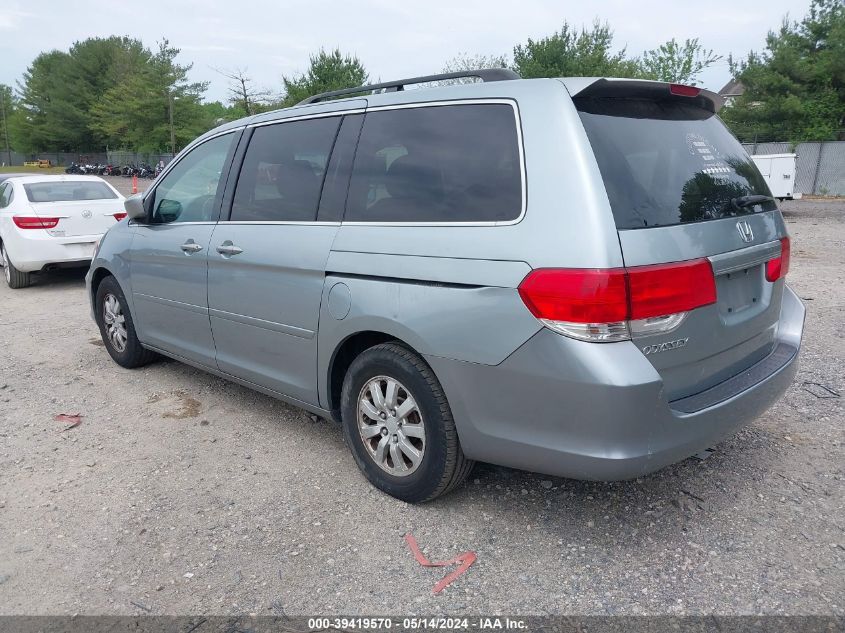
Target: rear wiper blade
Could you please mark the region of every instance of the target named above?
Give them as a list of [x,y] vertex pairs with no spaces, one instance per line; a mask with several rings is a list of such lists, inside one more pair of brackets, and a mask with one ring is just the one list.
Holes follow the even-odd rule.
[[738,209],[758,204],[761,204],[765,202],[774,201],[774,198],[764,195],[747,195],[731,199],[731,205]]

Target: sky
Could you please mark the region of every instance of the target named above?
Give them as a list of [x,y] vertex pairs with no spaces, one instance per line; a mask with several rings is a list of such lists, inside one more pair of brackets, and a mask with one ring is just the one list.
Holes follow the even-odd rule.
[[374,82],[439,72],[447,61],[462,53],[491,55],[510,54],[515,44],[552,34],[565,21],[574,26],[591,25],[596,18],[608,21],[614,32],[614,46],[635,56],[673,37],[681,40],[698,37],[703,45],[726,58],[700,75],[699,84],[718,91],[730,78],[726,55],[744,56],[749,50],[762,50],[768,30],[778,28],[785,14],[796,20],[805,15],[810,0],[715,0],[701,1],[615,0],[522,0],[513,3],[500,0],[372,0],[338,1],[204,0],[72,2],[65,0],[2,0],[0,7],[0,83],[14,85],[39,52],[55,49],[66,50],[73,42],[94,36],[127,35],[140,39],[151,49],[164,37],[181,50],[180,63],[194,63],[190,79],[210,82],[206,100],[226,100],[228,81],[214,70],[244,69],[257,86],[281,93],[281,78],[306,71],[310,54],[322,48],[338,48],[361,59]]

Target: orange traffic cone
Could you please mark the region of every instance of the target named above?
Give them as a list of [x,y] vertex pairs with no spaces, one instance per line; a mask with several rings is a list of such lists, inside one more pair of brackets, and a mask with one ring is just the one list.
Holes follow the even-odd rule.
[[132,180],[132,193],[134,194],[138,193],[138,182],[137,175],[133,175]]

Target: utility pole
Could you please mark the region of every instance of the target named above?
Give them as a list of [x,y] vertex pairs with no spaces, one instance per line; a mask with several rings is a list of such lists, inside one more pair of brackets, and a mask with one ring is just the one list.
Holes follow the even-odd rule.
[[170,137],[171,154],[175,156],[175,135],[173,113],[173,96],[172,91],[168,90],[169,110],[169,115]]
[[2,111],[2,116],[5,139],[5,142],[8,159],[8,165],[11,166],[12,159],[11,158],[11,150],[9,140],[8,131],[6,110],[5,106],[6,94],[5,86],[3,86],[2,93],[0,96],[0,108]]

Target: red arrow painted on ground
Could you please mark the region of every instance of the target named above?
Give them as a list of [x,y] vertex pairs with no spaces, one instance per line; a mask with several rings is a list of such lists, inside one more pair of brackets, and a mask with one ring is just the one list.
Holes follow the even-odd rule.
[[425,557],[419,547],[416,540],[412,534],[409,533],[405,535],[405,539],[417,562],[424,567],[443,567],[459,563],[459,567],[447,575],[434,586],[433,591],[435,594],[440,592],[454,581],[468,569],[477,559],[475,552],[470,551],[462,553],[447,561],[432,562]]

